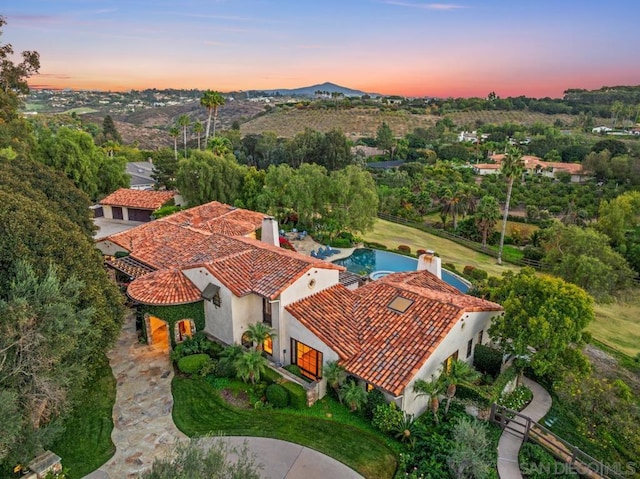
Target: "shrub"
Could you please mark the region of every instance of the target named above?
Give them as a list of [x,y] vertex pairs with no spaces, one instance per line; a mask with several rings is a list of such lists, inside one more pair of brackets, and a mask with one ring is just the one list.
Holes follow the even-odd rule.
[[427,253],[428,252],[424,249],[418,249],[416,252],[417,256],[420,256]]
[[305,389],[300,385],[292,382],[286,381],[280,385],[288,392],[289,396],[290,405],[292,408],[302,410],[307,408],[307,394]]
[[206,354],[196,354],[188,356],[181,358],[178,362],[178,368],[182,373],[189,374],[197,374],[211,362],[211,358]]
[[498,403],[510,409],[518,411],[522,410],[532,399],[533,395],[530,389],[523,385],[519,385],[512,393],[506,395],[499,398]]
[[352,242],[350,240],[343,238],[337,238],[330,242],[330,245],[336,248],[348,248],[352,246]]
[[485,270],[475,267],[471,265],[466,265],[463,270],[463,275],[473,280],[478,281],[482,281],[488,278],[488,274]]
[[219,361],[216,365],[214,371],[215,376],[222,378],[235,378],[236,374],[235,368],[232,363],[223,361]]
[[387,250],[388,248],[384,245],[379,243],[373,242],[365,242],[364,244],[367,248],[383,250]]
[[488,374],[495,377],[499,374],[502,364],[503,355],[500,351],[485,345],[477,344],[474,349],[474,355],[473,366],[479,371],[484,374]]
[[283,408],[288,406],[289,402],[289,396],[287,390],[283,386],[274,383],[269,385],[266,389],[266,393],[267,401],[272,404],[274,408]]
[[404,418],[404,413],[396,407],[395,403],[390,403],[388,404],[381,404],[376,407],[373,413],[372,425],[383,432],[388,433],[398,429],[402,425]]
[[280,382],[284,380],[283,376],[276,371],[268,367],[267,367],[264,372],[265,373],[261,374],[261,379],[265,381],[270,384],[271,383],[276,383]]
[[294,364],[289,364],[291,365],[284,366],[284,369],[297,376],[301,376],[301,373],[300,367]]
[[367,395],[367,401],[365,405],[365,417],[370,420],[372,420],[374,413],[375,409],[380,405],[385,405],[386,401],[383,393],[378,389],[374,389],[369,391]]
[[398,251],[405,254],[409,254],[411,253],[411,249],[410,246],[406,245],[399,245],[397,248]]
[[445,269],[450,270],[448,271],[456,272],[456,266],[452,263],[446,263],[443,265]]

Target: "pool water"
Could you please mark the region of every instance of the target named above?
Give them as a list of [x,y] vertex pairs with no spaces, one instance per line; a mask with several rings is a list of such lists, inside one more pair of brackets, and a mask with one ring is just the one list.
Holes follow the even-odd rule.
[[[417,259],[391,252],[364,248],[355,249],[352,255],[346,258],[334,261],[334,263],[344,266],[351,272],[362,275],[369,275],[375,272],[380,272],[375,278],[381,277],[383,272],[400,272],[415,271],[417,267]],[[455,275],[442,268],[442,279],[465,294],[469,289],[469,285]]]

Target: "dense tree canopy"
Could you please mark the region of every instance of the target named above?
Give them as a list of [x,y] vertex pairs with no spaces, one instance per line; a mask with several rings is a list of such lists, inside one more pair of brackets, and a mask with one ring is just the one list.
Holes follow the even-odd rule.
[[565,226],[561,224],[556,224],[545,232],[545,238],[543,242],[545,253],[543,261],[549,272],[583,288],[598,301],[607,301],[616,293],[629,287],[633,274],[624,258],[610,246],[608,237],[592,228],[581,228],[577,226]]
[[533,269],[525,268],[516,274],[512,272],[506,273],[498,286],[490,291],[490,299],[502,305],[505,310],[504,314],[494,320],[489,332],[492,338],[507,352],[525,360],[537,374],[544,375],[563,364],[574,364],[579,353],[575,348],[581,344],[584,328],[594,319],[593,300],[584,290],[559,278],[543,275],[537,275]]

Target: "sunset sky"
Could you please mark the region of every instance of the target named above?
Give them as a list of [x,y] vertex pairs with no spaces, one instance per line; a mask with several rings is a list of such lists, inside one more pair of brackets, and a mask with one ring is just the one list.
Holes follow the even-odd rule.
[[565,89],[640,84],[640,0],[463,0],[452,2],[431,3],[414,0],[182,0],[4,0],[0,13],[8,19],[0,43],[12,43],[16,51],[36,50],[41,54],[41,71],[30,82],[33,87],[115,90],[154,88],[196,88],[222,91],[303,87],[328,81],[364,91],[409,96],[486,96],[491,90],[502,96],[560,97]]

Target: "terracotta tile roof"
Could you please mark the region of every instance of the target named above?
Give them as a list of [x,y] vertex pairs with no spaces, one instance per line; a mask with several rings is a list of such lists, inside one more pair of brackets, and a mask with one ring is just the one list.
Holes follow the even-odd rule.
[[[336,352],[341,357],[341,362],[349,372],[395,395],[399,395],[432,353],[464,313],[474,311],[501,311],[502,307],[494,303],[465,295],[426,271],[392,274],[352,291],[338,285],[287,306],[288,311]],[[399,296],[413,302],[403,314],[388,308],[391,301]]]
[[201,291],[178,269],[172,269],[153,272],[138,278],[129,285],[127,293],[130,298],[142,304],[155,305],[173,305],[191,303],[201,300]]
[[175,197],[175,192],[171,191],[156,191],[140,190],[121,188],[104,198],[99,204],[104,205],[121,206],[125,207],[149,210],[155,210],[159,208],[170,200]]
[[[224,240],[227,246],[234,245],[230,250],[220,251],[216,258],[202,264],[238,297],[253,293],[269,298],[274,299],[285,289],[313,267],[343,271],[344,267],[262,242],[254,239],[241,237],[233,238],[226,237]],[[243,251],[237,252],[241,245],[245,245]]]
[[[157,270],[177,269],[182,270],[194,267],[205,266],[237,296],[253,293],[270,298],[274,298],[313,267],[343,271],[344,267],[238,235],[255,231],[256,225],[261,226],[264,214],[229,207],[220,203],[213,202],[154,221],[108,237],[107,239],[127,250],[131,259],[139,261]],[[143,298],[150,304],[160,304],[173,295],[171,288],[164,294],[161,287],[169,283],[154,283],[154,288]],[[137,279],[128,287],[137,291]],[[214,216],[210,220],[204,216],[207,212]],[[142,297],[140,293],[136,293],[136,297]]]
[[236,208],[216,201],[178,212],[159,220],[182,226],[188,226],[195,229],[208,232],[216,232],[240,236],[243,236],[254,232],[262,226],[262,221],[267,215],[257,212]]
[[[539,157],[528,155],[523,155],[522,157],[526,169],[531,170],[538,168],[544,169],[551,168],[556,170],[565,171],[571,174],[580,174],[583,172],[582,165],[578,163],[548,162]],[[499,165],[505,157],[505,154],[496,154],[489,157],[492,159]],[[487,167],[487,165],[474,165],[477,167]]]

